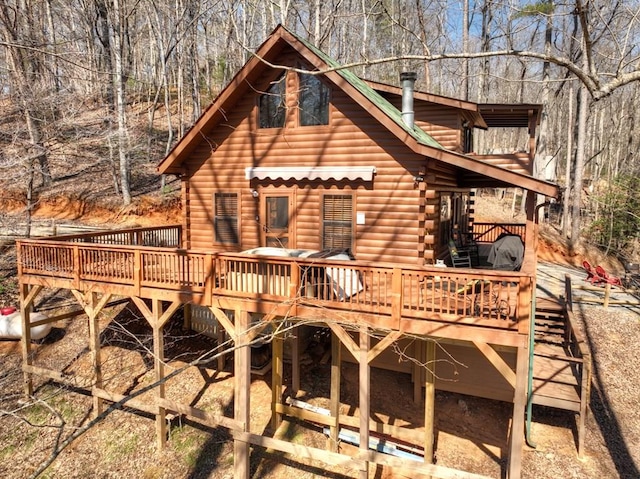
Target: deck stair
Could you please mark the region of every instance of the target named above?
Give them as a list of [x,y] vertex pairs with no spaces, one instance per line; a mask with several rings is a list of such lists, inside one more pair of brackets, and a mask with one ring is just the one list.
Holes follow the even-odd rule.
[[591,357],[580,332],[576,330],[572,314],[561,304],[554,304],[545,301],[538,304],[536,310],[535,341],[534,345],[533,392],[532,400],[534,404],[576,412],[578,416],[578,449],[581,456],[584,440],[584,423],[589,399],[591,368]]

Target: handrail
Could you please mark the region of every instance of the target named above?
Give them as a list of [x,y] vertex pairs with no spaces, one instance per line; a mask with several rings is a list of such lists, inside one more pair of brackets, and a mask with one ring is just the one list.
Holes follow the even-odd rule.
[[182,242],[182,229],[181,225],[164,225],[166,226],[142,227],[72,234],[55,236],[56,241],[78,242],[117,245],[131,245],[166,247],[180,247]]
[[391,315],[399,323],[401,318],[432,319],[511,329],[528,316],[524,314],[521,295],[530,290],[530,276],[520,272],[411,266],[399,266],[392,264],[322,258],[289,258],[142,246],[112,245],[68,241],[24,239],[17,242],[19,258],[19,275],[36,276],[65,281],[76,287],[82,282],[97,282],[130,287],[133,295],[144,288],[204,294],[205,301],[211,301],[214,296],[243,299],[257,299],[279,303],[294,301],[299,304],[342,310]]

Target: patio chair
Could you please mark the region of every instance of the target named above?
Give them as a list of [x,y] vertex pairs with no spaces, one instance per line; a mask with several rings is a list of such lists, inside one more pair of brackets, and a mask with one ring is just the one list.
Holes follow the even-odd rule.
[[472,232],[461,232],[457,230],[453,230],[453,236],[454,242],[459,252],[460,251],[467,251],[471,259],[472,266],[479,265],[479,247],[473,236]]
[[472,266],[471,256],[469,252],[470,251],[459,249],[453,240],[450,240],[448,244],[449,252],[451,258],[452,266],[455,267],[462,267],[471,268]]
[[602,266],[598,265],[596,268],[596,273],[598,277],[602,279],[602,282],[613,285],[614,286],[618,286],[622,287],[622,282],[620,278],[616,276],[610,275],[606,272]]
[[583,260],[583,267],[587,273],[587,277],[583,280],[587,281],[593,285],[599,284],[599,283],[603,282],[603,278],[600,277],[595,269],[591,265],[587,260]]

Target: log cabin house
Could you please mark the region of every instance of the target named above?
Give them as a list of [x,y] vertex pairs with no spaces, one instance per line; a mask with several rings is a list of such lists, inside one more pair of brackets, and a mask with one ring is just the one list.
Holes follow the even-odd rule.
[[[351,466],[364,479],[377,464],[437,477],[452,477],[459,472],[434,463],[434,396],[436,388],[513,403],[506,476],[519,478],[527,409],[533,403],[568,409],[579,413],[579,444],[581,448],[589,378],[588,354],[572,326],[570,311],[565,306],[536,303],[536,195],[558,197],[558,186],[532,177],[536,131],[541,105],[479,105],[414,90],[415,74],[403,73],[401,87],[365,81],[283,27],[278,27],[159,165],[159,173],[178,175],[182,185],[183,224],[18,241],[21,306],[24,327],[42,288],[70,289],[87,318],[95,381],[91,389],[97,413],[108,403],[121,402],[156,416],[158,446],[165,444],[168,413],[185,415],[208,426],[228,428],[234,440],[235,477],[249,478],[250,447],[263,447],[315,461]],[[283,335],[271,334],[272,433],[288,415],[328,427],[328,450],[301,445],[253,430],[250,421],[250,344],[256,337],[256,324],[315,324],[332,332],[330,407],[327,416],[295,408],[283,398]],[[234,416],[213,415],[195,405],[176,403],[165,398],[163,326],[180,307],[191,327],[193,311],[205,311],[215,320],[218,336],[233,339]],[[150,403],[124,397],[107,389],[102,380],[98,320],[100,312],[117,296],[135,303],[153,329],[156,380],[155,399]],[[415,400],[425,402],[424,423],[418,429],[374,422],[370,412],[371,367],[391,368],[412,375]],[[522,266],[517,272],[494,269],[439,267],[437,259],[449,260],[451,238],[471,238],[476,245],[490,245],[502,232],[519,236],[525,245]],[[474,223],[474,190],[487,187],[519,187],[528,191],[526,225]],[[525,128],[529,137],[527,152],[485,156],[472,153],[472,131],[497,127]],[[340,362],[358,363],[360,390],[356,417],[341,413]],[[406,461],[368,448],[370,436],[379,434],[413,444],[422,451],[422,462]],[[32,393],[32,374],[66,381],[59,372],[33,364],[28,327],[24,328],[23,349],[26,392]],[[561,340],[552,354],[535,342],[535,318],[560,324]],[[443,350],[467,366],[456,381],[444,380],[450,372],[416,365],[435,364]],[[339,435],[344,426],[356,431],[360,452],[348,455],[339,448]],[[294,333],[292,341],[292,391],[300,389],[300,336]],[[389,346],[407,340],[414,362],[398,363]],[[547,378],[570,376],[562,391]]]

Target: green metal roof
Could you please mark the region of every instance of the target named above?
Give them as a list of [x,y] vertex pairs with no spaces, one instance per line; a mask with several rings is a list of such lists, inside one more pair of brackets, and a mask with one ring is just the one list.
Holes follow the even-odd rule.
[[374,90],[364,81],[351,71],[341,66],[338,62],[313,45],[287,29],[287,31],[327,64],[331,69],[335,69],[337,73],[341,76],[374,104],[388,117],[415,139],[419,143],[424,145],[441,149],[445,149],[442,145],[437,142],[433,137],[416,125],[412,128],[408,127],[402,118],[402,113],[387,100]]

